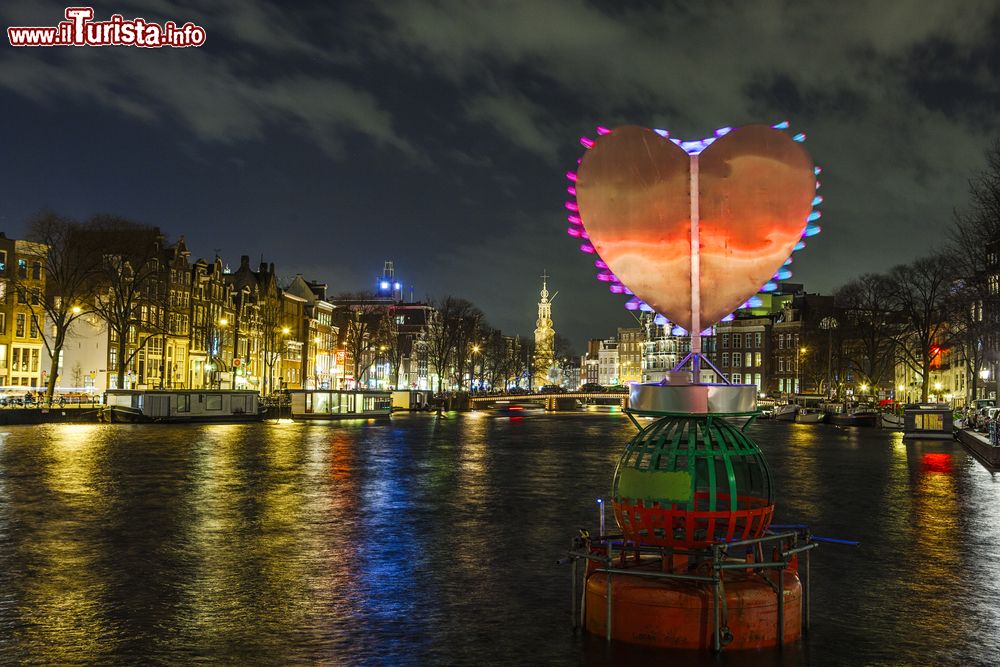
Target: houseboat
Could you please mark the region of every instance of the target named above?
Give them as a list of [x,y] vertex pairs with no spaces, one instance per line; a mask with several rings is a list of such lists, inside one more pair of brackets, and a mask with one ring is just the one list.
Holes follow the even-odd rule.
[[387,391],[293,390],[288,390],[289,402],[289,417],[294,420],[321,420],[363,418],[389,418],[392,407],[392,393]]
[[108,390],[105,394],[104,406],[99,415],[100,421],[120,423],[184,423],[195,422],[208,423],[260,421],[263,417],[259,404],[259,393],[251,390],[191,390],[178,389],[174,390]]
[[948,440],[954,438],[953,410],[946,404],[933,403],[929,404],[915,404],[904,406],[904,439],[941,439]]

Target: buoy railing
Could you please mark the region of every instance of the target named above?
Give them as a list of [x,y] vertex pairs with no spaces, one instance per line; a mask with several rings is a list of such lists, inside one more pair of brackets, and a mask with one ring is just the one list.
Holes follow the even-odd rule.
[[[718,653],[724,646],[722,613],[723,573],[729,570],[755,571],[770,583],[764,572],[777,569],[777,584],[772,583],[777,599],[777,642],[779,647],[784,644],[785,608],[781,571],[789,568],[794,558],[802,553],[804,576],[802,602],[802,632],[807,635],[810,622],[810,571],[809,562],[810,552],[819,546],[807,528],[797,528],[748,539],[715,542],[702,549],[669,548],[626,541],[623,535],[601,535],[592,540],[584,530],[575,538],[571,548],[559,563],[571,565],[571,623],[574,630],[586,626],[586,598],[587,581],[592,574],[604,574],[606,578],[606,611],[605,634],[607,643],[612,641],[613,615],[612,594],[614,577],[622,577],[697,582],[712,585],[713,648]],[[687,556],[690,563],[710,563],[711,574],[696,574],[628,569],[613,566],[616,559],[622,560],[630,555],[638,560],[643,555],[658,556],[662,559],[676,555]],[[730,556],[730,550],[735,548],[754,549],[754,559],[751,563]],[[584,572],[581,592],[576,588],[581,580],[579,569],[580,561],[600,563],[600,567]],[[765,548],[771,551],[772,560],[764,560]]]

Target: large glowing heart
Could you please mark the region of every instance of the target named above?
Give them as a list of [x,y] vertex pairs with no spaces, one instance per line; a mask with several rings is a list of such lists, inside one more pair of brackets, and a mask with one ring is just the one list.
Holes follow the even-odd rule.
[[[804,148],[785,133],[765,125],[748,125],[730,131],[694,156],[654,131],[636,126],[621,127],[598,138],[580,163],[575,188],[579,213],[590,242],[614,276],[644,302],[685,329],[692,329],[692,266],[698,266],[699,278],[695,296],[700,302],[698,324],[704,329],[734,310],[772,278],[803,236],[812,207],[816,186],[813,162]],[[692,263],[692,216],[698,220],[697,261]],[[697,183],[697,201],[691,202],[691,183]]]

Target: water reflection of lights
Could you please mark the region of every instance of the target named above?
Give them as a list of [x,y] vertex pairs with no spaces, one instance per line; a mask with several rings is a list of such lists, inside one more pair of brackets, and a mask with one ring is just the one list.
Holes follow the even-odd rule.
[[952,474],[953,470],[952,461],[952,455],[948,453],[927,452],[922,455],[921,464],[921,471],[925,473],[938,474]]
[[917,534],[916,548],[922,553],[922,567],[914,575],[913,585],[920,596],[922,613],[912,618],[913,627],[923,634],[932,635],[938,630],[938,624],[945,622],[959,626],[971,619],[963,619],[953,613],[960,602],[954,594],[962,588],[962,568],[957,567],[954,557],[956,539],[962,539],[959,527],[960,512],[955,479],[952,474],[952,454],[945,452],[922,452],[923,444],[915,443],[912,453],[918,455],[919,464],[913,509]]
[[63,424],[44,427],[39,462],[43,464],[39,481],[56,494],[49,500],[59,512],[36,517],[30,530],[14,548],[18,562],[32,564],[31,576],[21,593],[22,625],[18,632],[25,645],[43,647],[42,663],[63,664],[76,661],[93,662],[111,648],[109,620],[101,611],[101,601],[107,594],[107,579],[95,575],[101,551],[94,540],[93,524],[106,522],[107,500],[96,482],[107,444],[94,436],[99,426],[90,424]]

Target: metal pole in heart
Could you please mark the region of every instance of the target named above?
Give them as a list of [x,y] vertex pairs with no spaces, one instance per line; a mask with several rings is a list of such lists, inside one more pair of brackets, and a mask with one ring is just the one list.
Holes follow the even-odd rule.
[[690,259],[691,263],[691,330],[692,378],[694,382],[700,382],[701,336],[700,309],[700,250],[699,227],[700,212],[699,207],[699,166],[698,155],[690,155],[690,211],[691,225],[690,229],[691,243]]

